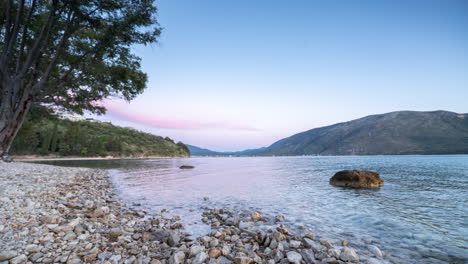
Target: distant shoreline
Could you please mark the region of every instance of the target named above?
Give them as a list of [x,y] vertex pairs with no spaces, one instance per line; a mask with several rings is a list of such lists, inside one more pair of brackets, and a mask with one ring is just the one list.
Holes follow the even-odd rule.
[[290,155],[292,156],[284,155],[227,155],[202,155],[180,156],[158,156],[120,157],[115,157],[111,156],[105,157],[98,157],[60,156],[49,156],[31,155],[13,156],[15,161],[21,162],[36,161],[68,161],[91,160],[123,160],[121,159],[130,160],[157,159],[184,158],[220,158],[243,157],[309,157],[355,157],[378,156],[438,156],[461,155],[468,155],[468,153],[455,153],[451,154],[389,154],[367,155]]
[[67,160],[71,161],[78,160],[109,160],[132,159],[138,160],[143,159],[159,159],[180,158],[189,158],[189,156],[152,156],[130,157],[132,156],[126,157],[116,157],[112,156],[104,157],[86,157],[68,156],[70,157],[64,156],[50,156],[30,155],[26,155],[22,156],[13,156],[15,161],[21,162],[26,161],[55,161],[62,160],[66,161]]

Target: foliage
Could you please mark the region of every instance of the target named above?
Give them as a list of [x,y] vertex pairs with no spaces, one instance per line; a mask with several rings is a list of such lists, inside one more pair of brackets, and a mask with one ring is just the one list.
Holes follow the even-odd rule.
[[19,132],[12,146],[11,152],[16,155],[49,155],[72,156],[105,156],[130,157],[159,156],[189,156],[188,148],[181,142],[175,144],[173,140],[167,137],[165,138],[136,130],[132,128],[119,127],[106,122],[76,121],[65,120],[57,118],[47,113],[38,114],[35,107],[28,116],[23,126]]
[[32,104],[36,103],[66,109],[80,114],[85,110],[102,114],[105,110],[99,103],[102,99],[112,96],[118,96],[130,101],[146,88],[147,75],[140,70],[140,58],[131,52],[132,45],[144,45],[156,42],[161,30],[156,19],[156,8],[153,0],[22,0],[14,1],[1,1],[0,9],[0,156],[6,155],[16,134]]

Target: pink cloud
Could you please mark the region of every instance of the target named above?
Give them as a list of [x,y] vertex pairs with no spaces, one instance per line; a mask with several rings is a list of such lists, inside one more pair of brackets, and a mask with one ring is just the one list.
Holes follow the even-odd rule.
[[107,110],[107,115],[126,121],[137,123],[156,128],[175,129],[189,130],[190,129],[214,129],[212,128],[221,129],[241,130],[250,131],[258,131],[258,129],[248,125],[236,124],[230,122],[224,121],[186,120],[160,117],[150,114],[134,113],[127,109],[129,105],[128,103],[121,101],[110,101],[110,100],[103,103]]

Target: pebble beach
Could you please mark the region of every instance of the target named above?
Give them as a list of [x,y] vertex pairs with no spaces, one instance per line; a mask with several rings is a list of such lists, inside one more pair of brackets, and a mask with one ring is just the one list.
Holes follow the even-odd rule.
[[372,255],[362,254],[347,241],[330,240],[315,237],[313,230],[306,228],[294,231],[281,223],[286,216],[279,215],[271,216],[264,215],[260,212],[236,211],[224,208],[207,208],[200,217],[204,223],[211,226],[211,232],[200,237],[193,237],[185,231],[180,216],[167,216],[167,210],[155,213],[150,213],[126,204],[122,203],[114,191],[108,173],[103,170],[61,167],[27,163],[1,163],[0,168],[0,264],[41,263],[103,263],[107,264],[126,263],[178,264],[221,263],[358,263],[388,263],[379,248],[373,248]]

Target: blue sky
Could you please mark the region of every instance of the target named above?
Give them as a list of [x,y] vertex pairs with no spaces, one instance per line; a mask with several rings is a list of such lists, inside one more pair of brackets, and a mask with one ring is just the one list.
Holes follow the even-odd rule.
[[159,43],[151,46],[135,48],[135,53],[142,57],[143,70],[149,74],[148,89],[130,104],[115,101],[109,104],[109,113],[101,119],[180,140],[186,143],[217,150],[237,150],[266,146],[281,138],[306,130],[368,115],[400,110],[445,110],[468,113],[468,1],[442,0],[408,1],[345,1],[195,1],[163,0],[158,2],[160,24],[164,28]]

